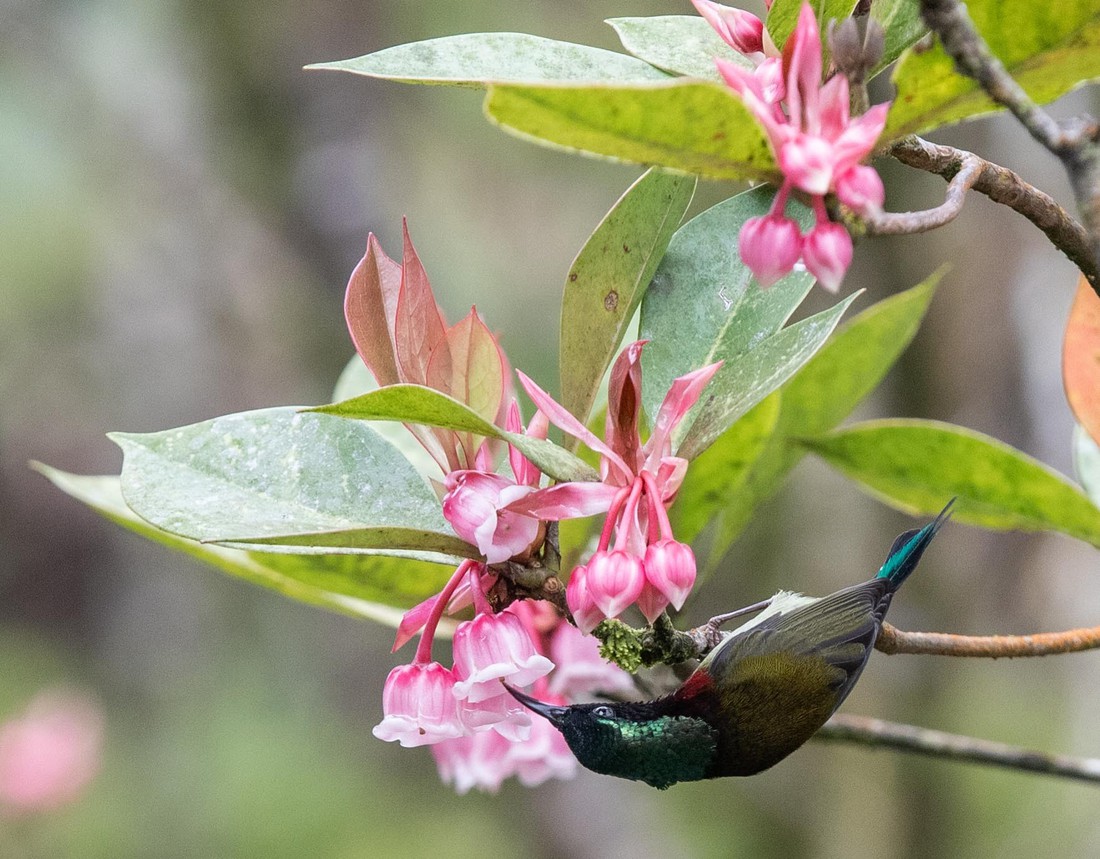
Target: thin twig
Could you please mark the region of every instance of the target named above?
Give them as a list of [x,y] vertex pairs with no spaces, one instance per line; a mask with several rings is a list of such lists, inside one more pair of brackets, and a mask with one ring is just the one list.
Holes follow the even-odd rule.
[[[1089,232],[1049,195],[1025,181],[1012,171],[964,150],[929,142],[914,135],[900,140],[889,149],[889,154],[906,165],[937,174],[952,183],[973,162],[981,165],[970,186],[996,202],[1007,206],[1025,217],[1043,232],[1083,273],[1095,290],[1100,294],[1100,265],[1093,251]],[[948,206],[953,192],[949,186],[947,203],[928,212],[938,212]],[[926,213],[906,213],[906,216],[922,216]],[[871,221],[872,232],[878,232]]]
[[[1088,244],[1094,273],[1100,260],[1100,123],[1087,115],[1060,124],[1036,105],[993,54],[974,26],[964,5],[955,0],[921,0],[921,13],[928,27],[938,35],[946,53],[953,59],[959,72],[976,80],[992,99],[1008,109],[1038,142],[1059,158],[1068,174],[1089,240]],[[1081,268],[1096,289],[1097,279]]]
[[1076,629],[1060,632],[1016,635],[973,636],[931,632],[904,632],[885,622],[876,643],[876,649],[888,654],[918,654],[963,657],[1011,658],[1062,654],[1100,648],[1100,627]]
[[889,235],[910,234],[928,231],[943,226],[956,218],[962,209],[966,194],[981,175],[983,160],[975,155],[965,152],[959,162],[959,168],[950,179],[944,203],[934,208],[915,212],[871,214],[863,219],[868,233],[875,235]]
[[1006,744],[867,717],[837,714],[814,737],[822,740],[854,742],[873,747],[883,747],[941,758],[980,763],[1030,772],[1100,783],[1100,758],[1076,758],[1033,751]]

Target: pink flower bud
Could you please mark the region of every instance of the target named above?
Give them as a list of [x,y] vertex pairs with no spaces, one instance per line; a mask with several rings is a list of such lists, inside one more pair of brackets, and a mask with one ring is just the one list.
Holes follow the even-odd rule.
[[764,24],[761,19],[744,10],[723,5],[707,0],[692,0],[699,13],[715,30],[724,41],[740,53],[748,55],[764,52],[763,39]]
[[6,809],[16,813],[48,811],[75,800],[92,779],[99,768],[103,729],[103,715],[95,703],[69,693],[47,692],[36,696],[22,716],[0,725],[0,812]]
[[550,644],[550,652],[556,667],[549,679],[549,689],[551,693],[575,699],[595,693],[636,692],[631,675],[601,657],[599,651],[599,643],[595,637],[583,634],[580,630],[567,623],[561,623],[555,631]]
[[460,470],[449,473],[444,482],[447,492],[443,500],[443,514],[461,538],[477,546],[490,564],[503,562],[529,548],[538,536],[540,524],[537,519],[501,508],[533,491],[533,486],[520,486],[500,475],[474,470]]
[[668,606],[670,602],[667,597],[647,580],[637,602],[638,607],[648,622],[652,624]]
[[589,595],[601,612],[609,618],[616,617],[637,600],[640,595],[645,582],[644,570],[640,559],[622,550],[596,552],[587,564],[586,582]]
[[397,666],[391,671],[386,680],[383,693],[383,720],[371,730],[374,736],[385,741],[398,741],[402,747],[413,747],[436,743],[461,736],[466,732],[458,717],[456,701],[453,691],[455,679],[451,671],[436,662]]
[[697,570],[695,558],[692,549],[688,545],[672,539],[663,539],[648,546],[644,562],[646,581],[662,594],[677,610],[681,609],[695,582]]
[[739,238],[739,248],[742,261],[752,272],[759,285],[764,288],[772,285],[791,271],[802,253],[802,238],[797,223],[781,215],[772,214],[762,217],[750,218],[742,227]]
[[810,194],[823,195],[828,192],[832,183],[835,158],[833,144],[816,135],[801,133],[781,146],[778,156],[779,166],[787,180],[796,187]]
[[871,167],[863,165],[856,165],[843,172],[836,178],[835,189],[837,196],[843,204],[860,214],[866,215],[882,209],[885,198],[885,192],[883,184],[876,170]]
[[832,292],[836,292],[851,262],[853,254],[853,246],[851,238],[842,225],[826,221],[818,224],[805,239],[803,247],[803,259],[807,268],[824,288]]
[[595,603],[590,594],[587,585],[587,569],[584,565],[575,567],[572,572],[566,590],[567,604],[580,631],[587,634],[591,632],[606,616]]
[[498,614],[480,614],[472,621],[461,623],[455,633],[453,646],[455,683],[453,693],[455,697],[477,703],[494,697],[507,695],[507,691],[500,681],[504,680],[515,686],[526,686],[549,673],[555,667],[549,659],[537,653],[527,629],[515,614],[505,611]]

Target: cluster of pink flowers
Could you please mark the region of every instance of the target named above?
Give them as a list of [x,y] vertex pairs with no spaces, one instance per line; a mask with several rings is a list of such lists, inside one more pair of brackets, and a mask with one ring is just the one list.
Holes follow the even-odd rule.
[[[484,560],[462,562],[441,592],[406,612],[398,628],[394,650],[421,633],[413,663],[394,668],[385,682],[382,719],[374,736],[406,746],[430,745],[442,776],[462,793],[474,787],[493,791],[511,774],[527,785],[574,774],[576,762],[558,731],[545,720],[534,720],[507,692],[504,682],[554,704],[633,688],[629,675],[600,658],[597,640],[584,634],[635,603],[650,622],[670,605],[680,609],[696,578],[692,549],[674,539],[666,510],[682,483],[688,462],[672,454],[672,434],[718,369],[717,363],[676,379],[664,399],[648,442],[640,438],[642,341],[627,346],[614,364],[610,378],[605,440],[599,439],[522,372],[518,377],[538,409],[526,429],[514,398],[504,407],[508,386],[504,352],[474,312],[452,329],[446,326],[406,230],[404,262],[391,261],[370,237],[367,253],[351,277],[344,307],[358,352],[380,385],[411,381],[452,395],[492,422],[501,419],[507,431],[545,440],[550,423],[597,451],[601,457],[600,480],[543,485],[543,473],[512,445],[507,445],[510,475],[493,471],[493,448],[486,439],[466,433],[408,425],[445,473],[440,486],[443,514],[459,536],[476,548]],[[589,562],[573,570],[565,593],[576,627],[547,604],[520,600],[495,613],[487,596],[500,575],[491,565],[531,560],[545,541],[546,522],[606,513],[601,539]],[[432,659],[433,640],[441,617],[472,606],[476,615],[456,628],[450,669]]]
[[98,705],[84,697],[68,692],[50,690],[41,693],[32,700],[23,714],[0,724],[0,813],[22,815],[53,810],[78,798],[99,769],[103,732],[103,716]]
[[[691,0],[700,13],[729,45],[754,62],[752,71],[721,58],[716,60],[720,74],[764,127],[784,178],[769,215],[747,220],[739,237],[740,256],[762,286],[768,286],[790,272],[800,259],[823,287],[835,292],[850,264],[854,247],[843,225],[830,221],[823,197],[831,191],[848,209],[865,216],[882,208],[885,195],[881,179],[873,168],[859,163],[870,155],[884,127],[889,104],[876,105],[855,119],[849,114],[849,85],[846,76],[837,73],[822,85],[822,46],[817,21],[809,3],[803,3],[796,27],[780,56],[760,20],[749,13],[706,0]],[[796,222],[785,215],[786,202],[793,188],[809,196],[817,223],[805,236]]]
[[[372,730],[376,737],[408,747],[430,745],[442,778],[462,794],[475,787],[493,792],[513,774],[526,786],[534,786],[550,778],[567,778],[574,775],[578,764],[559,733],[545,720],[534,720],[507,692],[503,683],[530,690],[541,699],[562,704],[597,693],[611,693],[633,688],[629,675],[600,658],[596,640],[585,636],[546,604],[522,600],[495,614],[485,598],[484,585],[495,578],[484,565],[470,560],[458,568],[445,589],[426,603],[430,608],[413,663],[394,668],[386,680],[383,696],[383,720]],[[474,603],[475,619],[460,623],[454,634],[452,668],[431,660],[433,637],[443,611],[456,611],[468,599]],[[459,583],[467,585],[456,601]]]

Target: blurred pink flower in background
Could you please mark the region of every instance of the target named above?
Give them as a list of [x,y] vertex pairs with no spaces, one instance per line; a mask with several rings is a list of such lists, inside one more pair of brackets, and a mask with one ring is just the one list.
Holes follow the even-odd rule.
[[104,717],[99,705],[87,697],[68,691],[48,690],[38,694],[29,704],[23,714],[0,724],[0,811],[21,814],[50,811],[77,799],[99,770],[103,739]]

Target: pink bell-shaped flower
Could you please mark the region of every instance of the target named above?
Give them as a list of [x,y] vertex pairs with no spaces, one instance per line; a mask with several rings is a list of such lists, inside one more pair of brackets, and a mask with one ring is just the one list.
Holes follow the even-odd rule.
[[827,221],[823,221],[818,223],[806,237],[803,246],[803,259],[806,267],[824,288],[832,292],[836,292],[852,260],[853,248],[851,237],[842,225]]
[[454,691],[455,678],[450,670],[435,662],[427,662],[397,666],[391,671],[386,680],[383,693],[383,719],[371,732],[378,738],[385,741],[397,741],[404,747],[413,747],[435,743],[462,736],[465,731],[459,719]]
[[647,580],[637,601],[637,606],[648,622],[652,624],[670,604],[670,600]]
[[453,646],[455,682],[453,695],[475,704],[507,693],[500,680],[519,687],[526,686],[549,673],[554,667],[550,660],[537,652],[528,632],[519,618],[511,612],[505,611],[498,614],[482,613],[473,620],[460,624],[455,633]]
[[499,695],[474,703],[464,700],[458,701],[459,717],[463,724],[470,732],[474,733],[491,729],[509,741],[525,741],[530,737],[532,721],[527,711],[509,695]]
[[584,633],[590,633],[606,616],[596,604],[588,590],[587,581],[587,568],[582,565],[574,568],[571,574],[566,590],[566,596],[567,604],[579,630]]
[[696,580],[697,570],[696,562],[692,549],[686,544],[673,539],[662,539],[648,546],[644,561],[644,565],[647,582],[663,595],[677,610],[681,609]]
[[[547,720],[541,718],[534,721],[530,737],[526,742],[513,744],[509,751],[509,760],[518,779],[525,787],[534,787],[552,778],[567,779],[574,777],[578,770],[579,764],[560,731]],[[566,705],[565,698],[553,694],[541,696],[541,700],[552,705]]]
[[885,200],[885,189],[877,171],[867,165],[856,165],[843,172],[836,178],[835,185],[836,194],[842,203],[857,213],[865,215],[881,210]]
[[500,563],[525,551],[538,537],[540,523],[537,519],[502,508],[533,491],[532,487],[519,485],[500,475],[474,470],[459,470],[448,473],[444,483],[448,493],[443,498],[443,514],[459,536],[478,547],[489,564]]
[[464,795],[474,788],[496,794],[505,779],[514,773],[511,752],[514,744],[494,731],[487,731],[448,740],[431,746],[442,782],[452,785],[458,794]]
[[622,550],[595,552],[587,566],[586,581],[588,592],[593,602],[606,617],[616,617],[637,600],[645,583],[644,571],[640,559]]
[[741,257],[761,287],[769,287],[790,272],[802,253],[802,238],[797,222],[778,214],[771,214],[763,217],[751,218],[745,222],[739,236],[739,248]]

